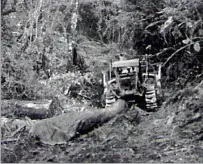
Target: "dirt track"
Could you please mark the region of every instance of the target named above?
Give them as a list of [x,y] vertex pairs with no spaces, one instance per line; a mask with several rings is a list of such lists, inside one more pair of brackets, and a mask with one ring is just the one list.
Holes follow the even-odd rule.
[[202,119],[203,113],[203,95],[201,90],[197,91],[185,90],[172,97],[160,110],[155,113],[141,113],[139,122],[131,119],[133,111],[128,111],[127,113],[119,115],[103,126],[89,133],[67,143],[62,145],[52,146],[45,145],[33,139],[28,139],[26,132],[22,133],[19,140],[17,142],[2,144],[2,162],[82,162],[199,162],[203,162],[203,117]]

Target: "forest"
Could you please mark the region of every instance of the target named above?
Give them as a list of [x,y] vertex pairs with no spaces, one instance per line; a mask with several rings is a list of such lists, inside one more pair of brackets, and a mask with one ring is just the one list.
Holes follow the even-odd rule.
[[[66,0],[1,0],[1,163],[45,162],[62,163],[71,162],[102,162],[123,163],[180,162],[203,163],[203,157],[203,10],[203,0],[197,0]],[[149,78],[148,67],[156,68],[155,82],[158,89],[156,96],[157,102],[155,110],[147,110],[147,99],[144,107],[140,105],[141,100],[137,98],[133,105],[129,105],[129,100],[125,96],[126,92],[122,91],[116,71],[112,75],[111,70],[119,65],[128,63],[127,69],[129,74],[129,63],[136,62],[146,64],[144,74],[134,75],[139,79],[134,81],[137,95],[143,94],[147,97],[147,92],[142,78]],[[111,106],[107,106],[107,93],[112,91],[113,81],[117,84],[119,92],[112,92],[116,101]],[[105,75],[107,71],[114,79],[105,83]],[[137,68],[142,69],[140,64]],[[128,82],[127,87],[131,86]]]

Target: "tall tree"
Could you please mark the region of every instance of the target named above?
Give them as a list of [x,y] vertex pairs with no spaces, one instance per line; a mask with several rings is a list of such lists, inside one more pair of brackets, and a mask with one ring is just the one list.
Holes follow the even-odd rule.
[[[69,43],[68,48],[68,55],[71,55],[72,56],[73,64],[74,64],[77,59],[76,44],[76,40],[75,40],[77,32],[76,30],[78,18],[78,9],[79,5],[78,0],[71,0],[72,12],[73,10],[71,20],[71,29],[69,39],[67,37],[68,45]],[[69,64],[69,60],[68,63],[66,64]],[[67,71],[68,73],[68,70]]]

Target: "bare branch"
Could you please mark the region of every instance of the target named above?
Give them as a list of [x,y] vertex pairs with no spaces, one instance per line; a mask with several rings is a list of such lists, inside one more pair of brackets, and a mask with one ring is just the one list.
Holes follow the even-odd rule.
[[[180,48],[172,54],[162,66],[163,68],[177,53],[179,52],[190,46],[194,44],[194,42],[193,42],[191,43],[190,43]],[[196,42],[203,42],[203,40],[199,41]]]
[[167,47],[169,48],[164,48],[161,52],[155,53],[157,54],[153,55],[158,57],[164,53],[170,50],[174,50],[175,52],[175,48],[171,47]]

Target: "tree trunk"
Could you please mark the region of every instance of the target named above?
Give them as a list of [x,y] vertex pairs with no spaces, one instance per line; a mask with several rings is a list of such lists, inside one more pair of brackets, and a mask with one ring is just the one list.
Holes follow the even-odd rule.
[[88,132],[94,128],[99,126],[108,121],[112,118],[117,114],[121,112],[126,110],[127,108],[126,102],[123,100],[118,100],[117,102],[113,104],[113,106],[103,109],[99,109],[95,111],[72,112],[64,114],[50,118],[42,120],[33,125],[30,131],[31,135],[36,137],[40,139],[41,142],[52,145],[66,143],[67,141],[72,139],[80,135]]
[[[68,44],[68,55],[70,55],[72,59],[73,62],[74,58],[77,58],[77,56],[73,56],[74,54],[74,50],[76,47],[75,39],[76,35],[76,30],[78,18],[78,0],[72,0],[71,4],[73,9],[73,13],[71,19],[71,30],[69,38],[67,38]],[[69,61],[68,59],[67,66],[67,72],[69,71],[68,67],[69,63]]]

